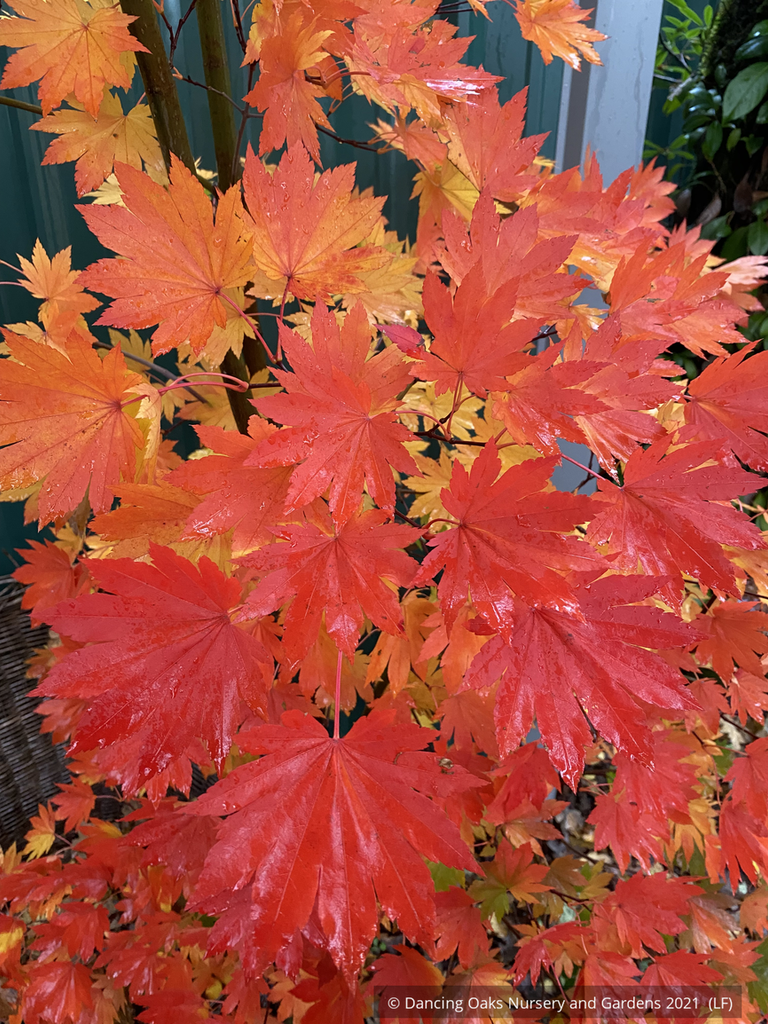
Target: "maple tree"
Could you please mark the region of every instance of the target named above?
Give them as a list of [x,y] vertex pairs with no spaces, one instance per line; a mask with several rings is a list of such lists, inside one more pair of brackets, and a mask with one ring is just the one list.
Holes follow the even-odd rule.
[[[45,731],[68,748],[70,777],[32,819],[24,848],[4,851],[0,873],[0,990],[13,1024],[188,1024],[189,1020],[359,1024],[373,1015],[380,985],[576,994],[593,986],[739,986],[739,1020],[755,1024],[768,1010],[768,559],[765,347],[740,333],[768,267],[762,256],[722,265],[696,227],[667,229],[671,187],[651,163],[604,185],[596,160],[555,175],[538,136],[523,136],[526,94],[499,102],[497,77],[463,61],[469,40],[439,16],[438,1],[259,0],[247,14],[232,0],[233,29],[250,76],[246,95],[231,92],[219,0],[194,0],[176,27],[152,0],[14,0],[0,19],[0,43],[11,48],[1,86],[40,83],[40,131],[55,135],[43,162],[72,162],[83,218],[110,255],[77,272],[70,252],[20,254],[17,283],[40,302],[38,322],[6,325],[0,368],[0,489],[48,533],[20,552],[25,608],[53,634],[31,663]],[[370,147],[398,151],[417,165],[418,229],[410,242],[387,230],[382,197],[360,187],[354,164],[322,168],[319,134],[334,134],[333,111],[354,92],[380,111]],[[550,60],[596,62],[600,37],[574,0],[513,0],[521,32]],[[195,164],[175,90],[175,47],[191,14],[199,23],[217,165],[213,176]],[[244,145],[237,114],[261,118],[258,152]],[[139,67],[146,95],[126,111],[121,97]],[[681,370],[681,347],[700,359],[694,379]],[[579,482],[566,490],[558,473],[570,462]],[[490,0],[469,0],[478,17],[493,17]]]

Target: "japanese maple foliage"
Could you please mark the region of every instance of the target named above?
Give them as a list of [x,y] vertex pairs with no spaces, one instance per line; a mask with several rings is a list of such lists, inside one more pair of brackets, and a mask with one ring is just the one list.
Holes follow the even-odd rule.
[[[525,93],[500,104],[496,77],[465,63],[468,40],[438,16],[438,1],[260,0],[247,14],[230,5],[250,85],[230,98],[244,115],[240,132],[214,105],[228,87],[214,43],[223,23],[219,0],[193,0],[207,67],[218,178],[196,165],[182,124],[151,0],[15,0],[0,20],[0,43],[12,47],[1,85],[40,83],[41,131],[56,134],[44,162],[74,162],[83,218],[110,254],[78,274],[68,252],[20,255],[18,283],[40,301],[39,322],[7,325],[0,374],[0,488],[49,532],[20,553],[25,608],[53,632],[31,663],[45,731],[68,746],[70,778],[32,820],[24,850],[6,850],[0,876],[0,991],[14,1024],[188,1024],[197,1021],[363,1024],[382,985],[573,994],[594,986],[739,986],[740,1020],[755,1023],[768,1008],[768,608],[768,532],[764,518],[768,415],[764,343],[744,340],[744,293],[768,275],[764,260],[721,270],[698,229],[667,231],[671,187],[653,165],[626,172],[606,187],[595,159],[557,175],[539,153],[543,137],[524,137]],[[418,229],[411,243],[386,230],[383,200],[357,180],[355,164],[322,168],[318,133],[334,133],[334,109],[353,91],[379,110],[372,146],[400,151],[417,164]],[[601,38],[574,0],[514,0],[522,35],[577,69]],[[125,111],[118,90],[128,88],[138,61],[149,101]],[[709,362],[690,382],[676,360],[682,346]],[[249,111],[263,115],[258,147],[242,149]],[[494,17],[490,0],[470,0],[477,17]],[[170,31],[172,60],[186,17]]]

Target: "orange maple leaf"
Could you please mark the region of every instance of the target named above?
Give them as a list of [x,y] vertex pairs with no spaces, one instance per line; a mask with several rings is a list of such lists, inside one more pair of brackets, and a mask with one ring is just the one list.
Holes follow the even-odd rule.
[[36,298],[43,300],[38,315],[45,328],[60,342],[64,340],[81,315],[98,307],[99,301],[84,291],[77,282],[78,272],[71,269],[71,246],[49,258],[39,238],[34,245],[31,262],[19,256],[22,275],[19,283]]
[[8,59],[0,85],[5,88],[25,87],[40,78],[39,100],[46,115],[72,92],[93,117],[97,117],[105,85],[115,85],[128,90],[131,83],[133,63],[122,59],[125,52],[149,52],[128,31],[128,25],[137,19],[123,13],[118,4],[107,5],[97,0],[14,0],[13,7],[19,16],[0,19],[0,45],[21,48]]
[[196,354],[204,348],[216,328],[227,324],[227,290],[246,284],[251,272],[250,234],[245,228],[238,187],[230,189],[219,201],[215,223],[211,204],[202,186],[175,155],[172,160],[170,185],[167,190],[133,167],[121,163],[116,168],[125,206],[99,206],[79,207],[89,226],[103,244],[120,254],[123,259],[103,259],[89,266],[79,279],[88,287],[116,299],[96,322],[118,327],[143,328],[159,324],[152,338],[153,351],[159,355],[188,340]]
[[141,102],[124,114],[119,98],[108,92],[102,102],[96,120],[76,101],[69,102],[72,109],[60,109],[32,125],[30,129],[60,135],[49,146],[42,161],[44,165],[76,161],[75,181],[79,197],[97,188],[112,172],[115,162],[125,163],[140,170],[143,163],[156,181],[165,179],[163,159],[149,107]]
[[392,260],[392,255],[379,246],[361,244],[370,234],[379,220],[383,199],[370,196],[353,196],[355,165],[343,165],[324,172],[316,181],[312,162],[304,147],[298,144],[287,149],[272,177],[249,147],[244,171],[244,194],[254,238],[254,263],[272,280],[284,281],[286,289],[298,299],[331,301],[333,294],[362,292],[367,288],[359,275],[383,266]]
[[144,433],[136,418],[139,408],[136,389],[144,387],[141,376],[127,371],[122,353],[114,348],[102,361],[84,338],[74,332],[70,337],[67,355],[16,335],[7,338],[12,359],[4,361],[0,393],[0,444],[8,445],[0,451],[0,488],[9,489],[44,481],[39,497],[39,519],[41,525],[72,512],[87,492],[94,512],[107,511],[113,500],[112,484],[133,474],[137,450],[144,446]]
[[551,64],[554,55],[560,57],[575,70],[580,70],[580,54],[590,63],[603,64],[591,43],[607,38],[604,34],[582,24],[593,11],[581,8],[573,0],[517,0],[515,14],[524,38],[535,43],[539,49],[545,64]]
[[327,129],[333,129],[317,99],[325,93],[325,89],[309,80],[305,72],[319,64],[326,55],[321,46],[331,31],[317,31],[316,21],[303,26],[303,15],[297,12],[291,16],[283,33],[266,39],[262,44],[259,80],[245,98],[246,102],[265,113],[260,136],[259,153],[263,154],[280,148],[286,140],[289,147],[298,142],[302,142],[316,161],[320,162],[316,123]]

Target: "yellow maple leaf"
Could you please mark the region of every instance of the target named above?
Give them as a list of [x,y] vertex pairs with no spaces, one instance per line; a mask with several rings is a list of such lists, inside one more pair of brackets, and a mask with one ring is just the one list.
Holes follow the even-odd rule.
[[469,221],[479,194],[478,189],[451,161],[446,160],[434,174],[428,174],[422,170],[414,176],[412,198],[419,196],[420,217],[431,211],[439,223],[441,214],[444,209],[455,208],[465,220]]
[[55,837],[56,821],[53,809],[40,803],[38,810],[39,814],[30,819],[31,828],[26,834],[25,838],[27,842],[22,855],[32,859],[42,857],[48,852],[53,844]]
[[56,134],[61,137],[52,141],[45,153],[43,164],[58,164],[76,160],[75,181],[79,197],[101,186],[111,174],[115,162],[126,163],[138,169],[144,168],[153,179],[161,183],[168,181],[149,106],[141,102],[124,114],[119,97],[110,92],[105,95],[95,120],[79,101],[69,99],[70,107],[57,110],[32,125],[33,130]]
[[7,875],[14,872],[21,862],[22,856],[17,850],[15,841],[8,849],[4,851],[0,850],[0,872]]

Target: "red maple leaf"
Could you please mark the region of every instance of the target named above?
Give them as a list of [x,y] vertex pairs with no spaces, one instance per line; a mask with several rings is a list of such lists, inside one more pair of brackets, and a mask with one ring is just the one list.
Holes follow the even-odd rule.
[[408,387],[410,377],[399,349],[394,344],[368,358],[371,352],[371,331],[363,305],[358,303],[348,314],[340,331],[334,314],[318,303],[312,315],[312,347],[294,332],[282,331],[282,346],[294,372],[274,371],[285,391],[256,401],[258,412],[290,427],[266,438],[246,461],[246,466],[275,467],[300,463],[293,472],[285,506],[290,513],[320,496],[330,487],[329,506],[335,522],[341,525],[358,511],[363,497],[363,482],[377,506],[392,511],[395,503],[395,487],[392,469],[402,472],[419,472],[402,443],[416,439],[397,419],[398,395]]
[[32,947],[41,952],[43,958],[63,946],[73,960],[77,955],[82,961],[88,961],[94,952],[100,952],[104,946],[105,934],[109,932],[109,916],[105,907],[85,902],[67,901],[59,908],[58,912],[50,923],[38,924],[36,930],[38,938]]
[[228,578],[206,557],[195,566],[166,547],[151,546],[153,565],[126,559],[93,562],[92,577],[106,593],[83,596],[49,610],[44,618],[58,631],[88,646],[69,655],[51,670],[38,691],[49,696],[77,696],[89,701],[72,746],[74,752],[133,741],[133,757],[124,759],[120,773],[123,786],[132,793],[186,752],[196,738],[205,739],[212,757],[220,763],[228,753],[236,730],[244,718],[242,700],[258,710],[265,702],[258,665],[268,657],[260,643],[230,621],[230,612],[241,603],[241,585]]
[[451,140],[449,151],[451,158],[479,191],[487,190],[495,198],[503,202],[514,202],[535,185],[538,178],[531,167],[545,139],[545,135],[522,136],[525,124],[527,89],[521,90],[505,104],[500,105],[497,90],[488,89],[460,104],[452,104],[445,113],[446,128]]
[[263,39],[259,62],[259,80],[244,100],[265,113],[259,140],[259,151],[261,155],[280,149],[286,141],[289,147],[302,142],[314,159],[319,163],[319,149],[316,123],[332,131],[332,127],[317,99],[326,94],[322,83],[317,84],[309,78],[308,72],[319,65],[325,56],[322,45],[331,33],[327,30],[318,30],[317,20],[305,24],[304,13],[300,10],[290,15],[282,33]]
[[759,478],[725,463],[709,442],[698,442],[668,453],[669,439],[665,437],[645,450],[638,450],[625,465],[623,488],[601,479],[594,499],[599,510],[603,504],[608,506],[605,511],[598,511],[588,528],[587,537],[595,544],[606,544],[614,564],[620,569],[635,572],[639,564],[648,575],[674,577],[662,592],[669,601],[679,604],[682,587],[681,573],[694,576],[704,586],[739,597],[736,570],[723,551],[723,545],[753,549],[765,546],[759,531],[742,513],[723,503],[736,496],[754,491],[760,482]]
[[481,262],[484,273],[486,294],[491,295],[503,285],[514,283],[514,319],[552,317],[553,307],[564,305],[567,299],[578,295],[582,282],[580,275],[558,273],[567,259],[578,236],[572,235],[542,240],[538,238],[539,219],[536,205],[528,207],[502,220],[497,212],[491,190],[486,187],[481,194],[473,210],[470,226],[453,210],[443,212],[442,223],[445,245],[436,248],[436,254],[454,284],[460,285],[473,266]]
[[706,964],[709,956],[684,950],[676,950],[663,956],[657,956],[644,973],[642,980],[643,986],[676,988],[697,986],[703,987],[723,980],[723,974]]
[[458,461],[454,463],[450,489],[441,490],[441,499],[446,509],[457,519],[456,525],[429,540],[432,549],[421,565],[416,581],[417,585],[431,581],[442,568],[443,575],[437,588],[449,632],[470,593],[473,605],[506,637],[510,631],[505,615],[514,593],[531,604],[553,602],[576,609],[571,586],[560,573],[575,568],[587,569],[601,563],[598,554],[581,541],[564,535],[589,517],[587,500],[576,494],[544,491],[557,459],[534,459],[509,469],[497,480],[501,464],[494,442],[487,443],[468,473]]
[[520,353],[536,334],[539,322],[528,320],[510,321],[516,294],[514,285],[504,284],[491,295],[487,294],[485,274],[482,264],[476,264],[470,270],[453,296],[448,287],[441,284],[436,274],[429,274],[424,282],[423,297],[426,320],[434,336],[429,352],[419,353],[419,362],[411,367],[412,374],[422,380],[434,381],[437,396],[447,391],[459,391],[462,385],[481,397],[486,397],[489,390],[503,390],[507,388],[506,375],[518,371],[525,358]]
[[595,828],[595,849],[609,847],[622,872],[626,870],[633,855],[647,872],[650,868],[651,858],[664,863],[664,857],[659,840],[666,842],[672,822],[687,820],[690,801],[696,799],[697,772],[689,760],[692,750],[674,732],[669,735],[655,731],[653,735],[652,768],[618,751],[614,760],[616,773],[611,793],[596,796],[594,809],[588,820]]
[[440,116],[441,108],[440,100],[463,101],[490,88],[501,79],[480,69],[459,63],[469,43],[467,38],[455,38],[457,28],[444,20],[433,20],[429,27],[416,29],[402,25],[374,35],[365,31],[364,23],[356,21],[354,27],[354,44],[345,58],[350,70],[358,73],[360,90],[372,100],[392,112],[397,111],[404,116],[413,108],[425,122]]
[[353,977],[368,952],[378,924],[377,900],[409,939],[431,949],[434,912],[432,881],[422,857],[471,871],[477,866],[456,828],[429,797],[444,797],[478,784],[478,780],[461,769],[443,770],[437,755],[421,752],[430,737],[415,725],[393,725],[394,711],[360,719],[346,737],[334,741],[317,721],[298,712],[286,712],[281,726],[263,726],[239,735],[240,749],[267,755],[236,770],[185,810],[191,814],[227,815],[197,887],[194,908],[222,915],[211,932],[210,952],[237,947],[252,973],[259,972],[311,922],[338,968]]
[[760,471],[768,470],[768,407],[765,402],[768,397],[768,352],[753,353],[754,343],[727,357],[714,360],[689,384],[685,409],[687,427],[681,436],[710,441],[719,447],[727,446],[745,463]]
[[240,619],[270,614],[295,595],[285,618],[285,643],[294,658],[302,657],[316,639],[324,612],[326,628],[339,649],[351,659],[357,646],[364,613],[378,626],[390,633],[403,633],[402,615],[397,595],[384,581],[391,581],[400,587],[410,586],[418,564],[400,549],[415,541],[420,533],[409,526],[388,523],[386,513],[380,510],[369,510],[349,519],[338,530],[333,527],[326,512],[304,526],[284,526],[279,535],[287,542],[272,545],[245,557],[242,562],[255,570],[262,578],[248,598]]
[[645,948],[660,953],[666,952],[665,935],[678,935],[687,928],[681,917],[689,913],[689,900],[704,891],[691,880],[661,873],[651,875],[637,874],[626,880],[619,880],[614,891],[593,909],[592,924],[598,942],[608,948],[614,935],[618,937],[621,951],[638,959],[646,955]]
[[74,331],[69,337],[67,355],[19,336],[7,341],[13,359],[4,360],[0,393],[0,468],[0,485],[5,489],[24,487],[42,479],[43,483],[39,498],[39,520],[41,525],[74,511],[87,491],[93,511],[107,511],[113,499],[112,485],[122,477],[131,478],[135,469],[137,455],[146,439],[136,418],[142,378],[127,369],[120,349],[113,349],[102,361],[93,350],[89,340]]
[[489,942],[475,898],[463,889],[452,886],[446,891],[437,893],[435,899],[437,914],[437,922],[436,931],[438,939],[436,946],[436,960],[446,960],[457,952],[460,965],[466,969],[489,951]]
[[331,301],[333,294],[361,292],[366,288],[359,275],[386,265],[393,257],[378,245],[361,245],[379,222],[383,199],[353,195],[355,165],[344,165],[326,171],[315,181],[314,165],[303,145],[297,144],[286,150],[272,176],[249,147],[243,176],[244,195],[254,240],[253,258],[258,268],[298,299]]
[[59,783],[57,788],[61,791],[52,798],[52,803],[57,807],[56,820],[64,820],[64,829],[65,833],[73,830],[84,821],[90,817],[95,805],[96,795],[91,787],[75,777],[71,783]]
[[601,365],[583,361],[558,363],[559,346],[553,346],[537,356],[520,355],[516,366],[509,372],[503,392],[497,395],[493,408],[494,415],[503,421],[511,439],[519,445],[531,444],[544,454],[552,455],[559,454],[558,438],[581,444],[586,438],[579,425],[579,418],[607,410],[600,398],[579,386],[594,375]]
[[700,634],[675,617],[648,606],[632,605],[655,593],[663,582],[653,578],[614,576],[592,582],[586,580],[572,593],[579,602],[579,611],[549,607],[531,607],[520,601],[509,602],[504,634],[491,639],[474,659],[465,683],[482,688],[501,678],[494,714],[501,753],[507,756],[528,732],[535,716],[551,760],[572,788],[576,787],[584,765],[583,749],[593,742],[586,715],[597,730],[619,749],[651,764],[651,735],[645,721],[644,702],[667,708],[696,708],[679,672],[649,650],[693,644]]
[[221,534],[233,528],[232,553],[236,556],[274,540],[273,528],[284,519],[283,513],[289,482],[290,470],[282,467],[262,470],[247,463],[260,444],[274,434],[276,428],[258,416],[251,416],[248,422],[248,435],[243,435],[214,426],[197,426],[196,431],[203,445],[216,453],[205,458],[188,461],[169,474],[168,481],[187,490],[206,496],[187,518],[183,538],[188,539]]
[[728,682],[733,674],[735,664],[758,677],[763,675],[764,668],[759,656],[768,653],[768,613],[754,610],[758,602],[715,601],[705,613],[694,619],[696,628],[710,635],[697,645],[697,659],[700,664],[710,664],[723,681]]
[[60,1022],[81,1020],[84,1011],[93,1010],[94,996],[90,969],[84,964],[72,961],[58,961],[39,964],[23,994],[22,1008],[23,1018],[29,1024],[45,1024],[52,1019]]
[[18,553],[24,557],[25,564],[16,569],[12,575],[16,580],[27,585],[22,597],[22,607],[38,612],[55,605],[62,601],[76,596],[87,582],[88,574],[86,566],[81,563],[74,565],[69,553],[63,548],[49,541],[42,543],[30,539],[28,549],[19,549]]

